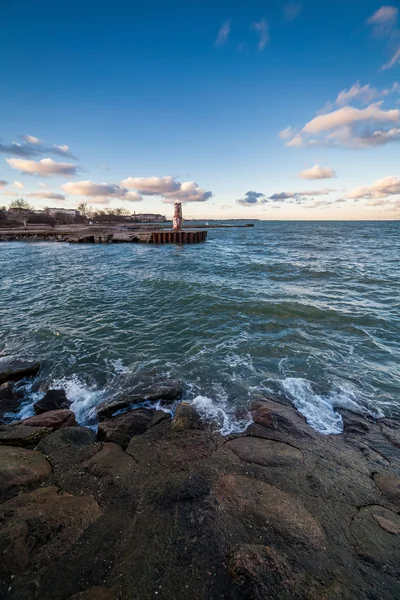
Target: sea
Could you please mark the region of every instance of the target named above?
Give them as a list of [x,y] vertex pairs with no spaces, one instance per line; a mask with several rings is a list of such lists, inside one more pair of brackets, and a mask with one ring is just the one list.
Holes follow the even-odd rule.
[[324,434],[338,434],[344,428],[339,408],[374,417],[400,416],[400,222],[336,222],[254,221],[254,227],[209,229],[206,243],[187,245],[154,245],[138,244],[86,245],[12,242],[0,243],[0,353],[37,357],[43,364],[37,380],[20,384],[25,395],[19,412],[8,416],[13,420],[33,415],[32,405],[48,387],[64,388],[80,423],[87,424],[95,408],[129,371],[147,377],[152,373],[181,380],[185,386],[184,400],[193,403],[205,419],[214,420],[222,434],[244,431],[251,422],[250,404],[263,396],[290,402],[316,430]]

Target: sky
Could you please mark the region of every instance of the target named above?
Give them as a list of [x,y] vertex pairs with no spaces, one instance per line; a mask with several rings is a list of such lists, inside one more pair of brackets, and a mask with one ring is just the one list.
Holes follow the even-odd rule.
[[312,219],[399,219],[400,207],[400,4],[371,0],[217,0],[212,3],[196,0],[115,0],[111,3],[76,0],[18,0],[0,0],[0,206],[22,197],[38,210],[46,206],[73,207],[85,201],[97,210],[122,207],[134,212],[157,212],[172,217],[174,201],[182,201],[185,218]]

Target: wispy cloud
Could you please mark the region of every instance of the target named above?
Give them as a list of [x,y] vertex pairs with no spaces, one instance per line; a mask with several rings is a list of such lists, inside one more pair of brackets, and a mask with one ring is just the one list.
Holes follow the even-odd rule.
[[286,3],[283,6],[283,15],[284,21],[285,21],[289,22],[294,20],[301,14],[302,10],[302,6],[300,3],[293,1]]
[[129,191],[126,187],[122,187],[116,184],[110,183],[102,183],[96,184],[95,182],[88,180],[75,182],[69,182],[62,185],[63,190],[70,194],[90,197],[96,203],[104,203],[104,199],[116,198],[130,202],[137,202],[143,200],[143,198],[139,193]]
[[299,173],[299,177],[303,179],[312,180],[326,179],[335,178],[336,174],[334,170],[329,166],[323,167],[317,164],[312,167],[304,170]]
[[291,202],[301,202],[307,200],[316,196],[320,196],[327,195],[337,190],[326,188],[319,190],[307,190],[296,192],[281,192],[275,193],[267,198],[270,200],[280,202],[290,201]]
[[62,194],[50,191],[51,190],[39,190],[39,191],[28,193],[27,196],[32,198],[39,199],[65,200],[65,196]]
[[222,46],[226,44],[230,35],[232,19],[227,19],[221,26],[216,39],[215,42],[215,46]]
[[259,37],[258,50],[261,51],[263,50],[269,41],[269,28],[267,22],[265,18],[264,18],[259,21],[253,22],[251,29],[259,33]]
[[367,23],[372,26],[373,34],[377,37],[388,38],[388,48],[391,55],[390,59],[382,66],[382,70],[387,70],[393,67],[400,62],[400,29],[398,25],[399,8],[392,6],[383,6],[378,10],[368,19]]
[[5,160],[12,168],[24,173],[32,175],[40,175],[45,177],[53,175],[69,176],[77,174],[80,168],[74,164],[57,162],[49,158],[44,158],[39,161],[27,160],[24,159],[11,158]]

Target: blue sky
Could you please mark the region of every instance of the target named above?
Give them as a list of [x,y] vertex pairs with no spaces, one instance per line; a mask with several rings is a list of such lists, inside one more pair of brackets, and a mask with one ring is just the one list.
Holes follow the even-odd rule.
[[116,0],[106,4],[69,0],[33,2],[4,0],[0,5],[0,75],[0,205],[22,196],[36,206],[73,206],[84,200],[98,208],[121,206],[137,212],[157,211],[170,215],[174,199],[183,200],[185,216],[284,219],[398,218],[400,214],[400,24],[399,5],[371,0],[274,0],[234,2]]

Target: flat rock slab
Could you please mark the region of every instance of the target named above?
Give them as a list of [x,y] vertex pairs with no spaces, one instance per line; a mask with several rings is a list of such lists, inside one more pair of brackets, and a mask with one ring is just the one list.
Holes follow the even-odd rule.
[[357,515],[351,524],[350,529],[357,555],[368,563],[384,570],[395,577],[400,576],[400,516],[395,512],[378,505],[372,505],[360,509]]
[[231,475],[222,475],[217,487],[217,499],[222,509],[226,511],[236,519],[251,523],[253,530],[256,526],[263,530],[271,530],[280,536],[289,540],[301,543],[306,546],[310,546],[318,550],[326,549],[327,541],[324,533],[319,523],[306,509],[299,498],[285,492],[272,485],[256,480],[241,476]]
[[14,356],[5,356],[0,358],[0,384],[9,381],[17,381],[26,377],[30,377],[36,375],[40,367],[39,361],[27,360]]
[[232,450],[239,458],[247,462],[253,463],[268,467],[290,466],[299,464],[303,459],[303,455],[301,451],[296,448],[285,443],[272,440],[254,437],[242,437],[227,442],[226,446]]
[[58,467],[68,467],[76,463],[82,462],[89,459],[100,450],[100,445],[96,443],[96,434],[88,428],[77,426],[75,427],[69,427],[60,429],[51,433],[41,440],[37,447],[44,455],[48,457],[52,465]]
[[39,568],[46,566],[49,561],[57,559],[68,551],[75,543],[90,524],[97,520],[101,513],[101,509],[95,500],[89,496],[76,496],[60,493],[56,487],[39,488],[34,492],[22,494],[0,505],[0,552],[2,559],[0,566],[0,575],[18,573],[29,565]]
[[3,493],[9,489],[18,486],[24,486],[30,484],[37,483],[42,481],[51,474],[52,468],[50,464],[41,453],[33,450],[4,446],[0,446],[0,493]]
[[0,445],[17,446],[32,448],[36,446],[44,437],[50,434],[53,430],[48,427],[32,427],[22,424],[16,423],[18,424],[6,425],[0,425]]
[[390,473],[376,473],[373,478],[375,483],[387,499],[399,508],[400,508],[400,477],[394,474]]
[[98,439],[101,441],[112,442],[118,444],[123,448],[126,449],[130,441],[135,435],[139,435],[145,432],[150,426],[153,420],[156,411],[141,409],[129,411],[120,415],[106,419],[99,424],[98,431]]
[[73,595],[69,600],[116,600],[116,596],[110,589],[103,587],[94,587]]
[[46,427],[55,430],[66,427],[77,426],[75,415],[72,411],[65,409],[59,410],[52,410],[29,418],[23,421],[23,425],[31,427]]

